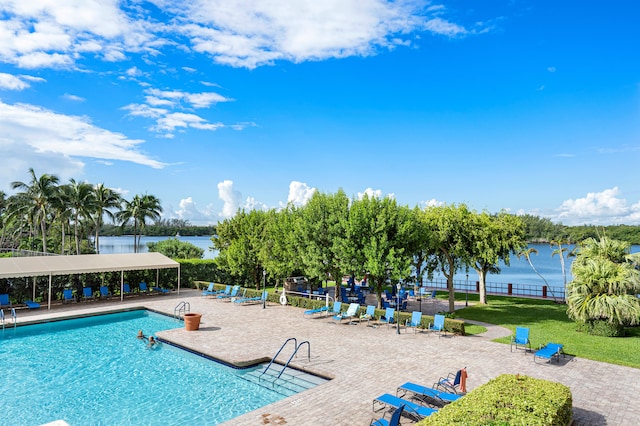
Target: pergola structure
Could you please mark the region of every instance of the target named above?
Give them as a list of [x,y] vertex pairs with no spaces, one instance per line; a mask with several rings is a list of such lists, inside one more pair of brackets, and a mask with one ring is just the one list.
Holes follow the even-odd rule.
[[51,309],[51,298],[52,276],[57,275],[69,275],[121,271],[121,277],[121,301],[124,297],[123,291],[124,283],[124,271],[154,269],[158,271],[162,269],[177,268],[178,294],[180,290],[180,264],[160,253],[152,252],[148,253],[114,254],[99,254],[56,256],[41,256],[0,258],[0,278],[11,278],[49,276],[48,308]]

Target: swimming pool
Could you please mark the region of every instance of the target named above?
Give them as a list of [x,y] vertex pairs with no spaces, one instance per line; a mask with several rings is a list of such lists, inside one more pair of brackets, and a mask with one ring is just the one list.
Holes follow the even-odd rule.
[[284,398],[281,394],[243,379],[246,370],[236,370],[163,343],[156,349],[147,349],[146,342],[136,338],[137,331],[141,329],[147,334],[183,326],[178,320],[151,312],[140,310],[12,328],[6,328],[0,338],[0,364],[3,370],[0,380],[3,403],[0,412],[0,423],[16,425],[37,425],[61,419],[72,425],[163,425],[170,424],[211,425],[220,423]]

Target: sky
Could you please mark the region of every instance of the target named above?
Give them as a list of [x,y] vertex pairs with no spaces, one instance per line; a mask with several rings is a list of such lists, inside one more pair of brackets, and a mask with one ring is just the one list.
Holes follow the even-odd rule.
[[214,224],[233,215],[239,209],[281,208],[289,203],[302,206],[315,192],[334,193],[341,189],[350,197],[394,197],[400,205],[421,206],[464,203],[476,211],[534,214],[567,225],[640,224],[640,24],[640,3],[634,1],[456,0],[448,1],[316,0],[0,0],[0,190],[12,195],[11,181],[29,181],[28,168],[58,176],[63,184],[71,179],[109,186],[129,199],[138,194],[150,193],[161,199],[164,218],[188,219],[192,224]]

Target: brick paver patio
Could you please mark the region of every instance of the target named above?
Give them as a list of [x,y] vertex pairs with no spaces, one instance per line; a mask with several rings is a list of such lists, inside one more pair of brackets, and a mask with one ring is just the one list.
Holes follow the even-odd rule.
[[[193,332],[177,329],[158,333],[159,337],[217,358],[240,365],[252,364],[257,360],[269,360],[288,337],[295,337],[299,341],[309,340],[311,348],[311,362],[304,357],[294,359],[296,367],[331,378],[327,383],[228,421],[224,425],[250,425],[277,424],[300,425],[368,425],[372,417],[372,399],[384,393],[394,393],[398,385],[410,381],[430,386],[442,375],[467,367],[469,391],[502,373],[519,374],[561,382],[570,387],[573,395],[575,425],[637,425],[640,418],[640,406],[635,399],[640,393],[640,370],[568,356],[558,364],[546,365],[534,364],[532,355],[519,351],[511,354],[508,346],[491,342],[493,338],[509,334],[508,330],[493,326],[483,336],[439,336],[427,332],[407,333],[403,328],[398,336],[395,328],[340,324],[326,317],[307,318],[301,309],[269,303],[265,310],[259,305],[240,306],[201,297],[197,290],[184,290],[178,295],[140,297],[118,302],[80,303],[60,308],[18,313],[21,322],[142,305],[171,315],[179,301],[190,302],[192,312],[203,313],[200,330]],[[422,304],[424,313],[445,309],[431,302]],[[291,352],[282,353],[281,358],[287,359]]]

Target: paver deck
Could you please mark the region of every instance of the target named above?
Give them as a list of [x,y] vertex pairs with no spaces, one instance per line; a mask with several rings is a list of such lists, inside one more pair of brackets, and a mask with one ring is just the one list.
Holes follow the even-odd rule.
[[[331,378],[327,383],[228,421],[224,425],[252,425],[278,424],[301,425],[367,425],[372,417],[372,399],[383,393],[394,393],[398,385],[410,381],[430,386],[440,377],[466,366],[469,375],[467,383],[469,391],[503,373],[519,374],[560,382],[570,387],[573,395],[575,425],[636,425],[640,416],[640,406],[635,400],[640,391],[640,370],[568,356],[558,364],[546,365],[534,364],[531,352],[526,354],[522,351],[511,353],[508,346],[489,341],[508,332],[499,327],[491,327],[487,335],[442,337],[426,332],[397,334],[395,328],[384,325],[376,328],[359,325],[338,324],[329,317],[306,318],[302,309],[271,303],[264,310],[260,304],[242,306],[201,297],[198,291],[184,290],[178,295],[139,297],[120,302],[80,303],[54,309],[18,313],[19,322],[118,309],[123,307],[140,306],[171,314],[178,302],[184,300],[190,303],[192,312],[202,313],[201,330],[189,332],[179,328],[158,333],[160,337],[219,359],[242,365],[270,359],[288,337],[295,337],[300,341],[309,340],[311,347],[311,362],[304,357],[293,359],[296,367]],[[422,304],[426,314],[429,309],[440,310],[444,308]],[[280,358],[284,360],[291,354],[283,352]]]

